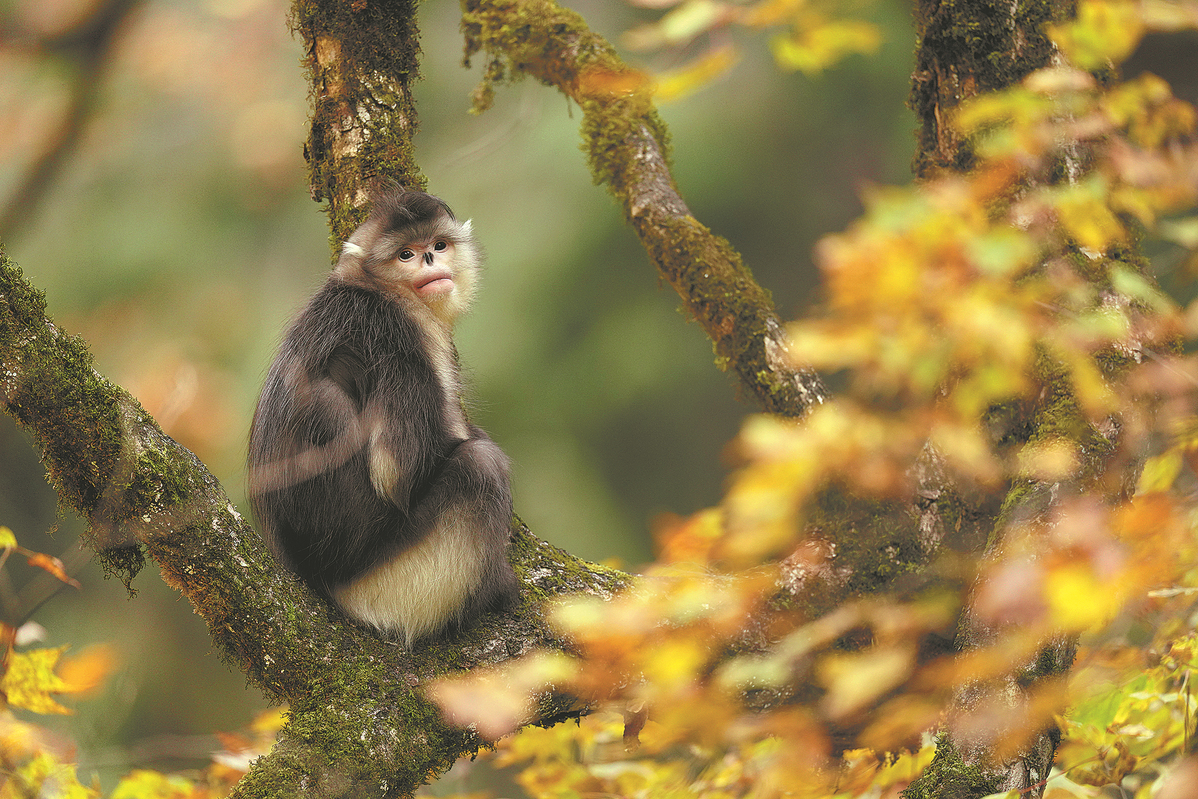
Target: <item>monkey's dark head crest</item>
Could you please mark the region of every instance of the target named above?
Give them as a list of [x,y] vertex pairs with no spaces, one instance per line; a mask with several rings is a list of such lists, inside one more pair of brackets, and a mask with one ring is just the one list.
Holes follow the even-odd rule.
[[402,229],[421,222],[432,221],[444,215],[451,219],[456,219],[448,205],[440,199],[424,192],[394,189],[374,195],[371,216],[382,220],[386,229]]

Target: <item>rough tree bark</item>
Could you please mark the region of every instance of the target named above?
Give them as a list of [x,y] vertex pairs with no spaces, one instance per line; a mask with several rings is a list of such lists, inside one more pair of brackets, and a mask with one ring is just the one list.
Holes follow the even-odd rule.
[[[1047,34],[1047,25],[1068,18],[1073,12],[1074,0],[919,0],[916,5],[918,46],[910,103],[920,119],[918,149],[914,164],[917,176],[925,180],[947,172],[968,172],[975,160],[971,142],[961,137],[950,122],[954,109],[976,95],[1013,86],[1033,71],[1062,63],[1062,57]],[[1049,521],[1065,499],[1106,482],[1108,493],[1117,494],[1127,481],[1103,479],[1116,443],[1117,425],[1097,431],[1078,412],[1064,376],[1046,368],[1041,402],[1012,410],[1004,422],[1006,430],[1020,430],[1020,441],[1036,440],[1043,430],[1074,430],[1085,459],[1074,480],[1051,483],[1025,482],[1009,488],[999,511],[987,515],[988,549],[974,553],[984,558],[1001,540],[1004,527],[1014,522],[1032,523]],[[1054,725],[1037,732],[1018,755],[995,759],[993,746],[1004,730],[965,729],[950,721],[940,738],[935,760],[923,776],[904,792],[905,799],[966,799],[1015,790],[1023,797],[1042,797],[1061,735]],[[998,703],[1014,709],[1025,707],[1037,687],[1070,671],[1077,641],[1064,636],[1044,642],[1038,656],[1017,673],[995,683],[974,685],[960,691],[952,717],[965,718],[985,703]],[[999,632],[977,622],[968,612],[961,622],[956,648],[963,651],[992,642]],[[1069,151],[1060,153],[1062,179],[1082,174],[1080,153]]]

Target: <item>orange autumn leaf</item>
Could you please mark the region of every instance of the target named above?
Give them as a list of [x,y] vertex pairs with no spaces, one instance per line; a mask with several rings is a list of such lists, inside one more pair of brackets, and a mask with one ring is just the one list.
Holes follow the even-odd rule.
[[76,588],[81,588],[81,584],[76,580],[66,573],[64,564],[59,558],[40,553],[34,553],[28,556],[28,564],[42,569],[54,576],[61,581]]
[[580,97],[610,98],[633,95],[648,87],[650,83],[649,77],[644,73],[636,70],[623,70],[617,71],[600,68],[593,68],[582,71],[578,79],[578,93]]
[[90,694],[100,687],[111,673],[117,668],[119,658],[116,648],[109,644],[102,643],[85,647],[77,654],[64,658],[57,671],[63,685],[61,693]]

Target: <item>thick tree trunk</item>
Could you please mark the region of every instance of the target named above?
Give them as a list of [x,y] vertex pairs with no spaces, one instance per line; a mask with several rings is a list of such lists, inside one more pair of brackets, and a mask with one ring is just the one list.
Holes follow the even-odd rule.
[[[947,172],[967,172],[976,160],[972,144],[958,133],[951,122],[955,108],[977,95],[1013,86],[1033,71],[1060,62],[1060,55],[1046,33],[1047,24],[1069,17],[1074,5],[1068,0],[921,0],[915,9],[919,43],[910,103],[921,121],[914,167],[919,178],[930,179]],[[1014,757],[995,758],[994,745],[1003,732],[950,723],[939,739],[935,760],[924,775],[904,792],[905,799],[969,799],[997,792],[1017,791],[1024,797],[1042,797],[1060,736],[1055,726],[1041,730]],[[996,683],[974,685],[959,692],[952,716],[966,720],[984,704],[998,702],[1018,712],[1038,684],[1069,672],[1076,648],[1075,640],[1064,638],[1045,642],[1039,656],[1018,673]],[[1004,514],[990,517],[989,551],[975,553],[984,558],[1001,538],[1003,526],[1014,517],[1047,519],[1070,487],[1059,484],[1018,486],[1019,495],[1007,497]],[[956,646],[961,652],[992,642],[998,634],[966,614]],[[1010,427],[1026,430],[1029,440],[1042,422],[1061,412],[1059,407],[1047,403],[1023,409]],[[1101,452],[1086,466],[1090,474],[1102,473]],[[1058,386],[1052,393],[1067,396],[1069,388]]]

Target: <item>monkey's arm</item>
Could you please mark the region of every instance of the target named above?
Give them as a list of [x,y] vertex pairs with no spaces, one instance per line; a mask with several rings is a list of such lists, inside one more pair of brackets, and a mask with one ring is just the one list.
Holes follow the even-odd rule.
[[[420,415],[402,407],[403,400],[427,394],[419,385],[412,384],[410,364],[403,363],[406,353],[391,353],[379,370],[391,381],[390,385],[383,384],[367,365],[359,349],[343,345],[335,349],[322,368],[321,407],[312,409],[340,429],[348,431],[363,454],[363,462],[376,498],[383,500],[405,514],[409,510],[414,485],[424,478],[431,465],[426,449],[429,443],[422,440],[421,426],[427,424]],[[354,477],[360,476],[361,464],[355,462],[351,468]]]

